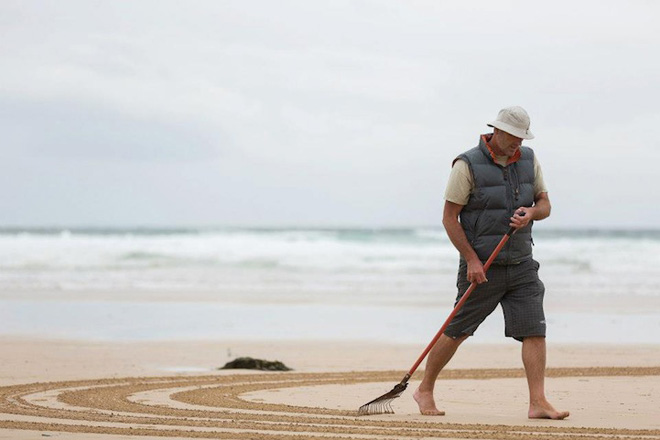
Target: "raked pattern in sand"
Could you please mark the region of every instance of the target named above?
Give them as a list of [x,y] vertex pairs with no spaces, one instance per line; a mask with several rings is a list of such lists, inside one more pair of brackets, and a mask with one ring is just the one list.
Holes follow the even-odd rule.
[[[268,440],[347,438],[371,439],[392,438],[421,439],[429,438],[476,439],[593,439],[597,438],[660,439],[660,429],[649,427],[635,427],[633,418],[618,428],[616,420],[589,426],[563,421],[523,421],[519,424],[459,423],[448,417],[436,418],[405,414],[357,417],[357,406],[385,391],[401,379],[401,371],[365,372],[225,374],[165,377],[136,377],[14,385],[0,388],[0,428],[62,433],[96,433],[137,436],[235,439],[239,440],[256,438]],[[548,377],[563,381],[575,392],[600,392],[596,389],[575,390],[576,384],[598,383],[607,386],[606,381],[625,378],[631,385],[657,391],[660,381],[660,367],[600,367],[596,368],[558,368],[548,370]],[[522,369],[460,369],[444,371],[441,379],[458,383],[477,380],[486,382],[524,377]],[[306,393],[305,406],[296,406],[296,393]],[[334,387],[335,400],[324,394],[323,387]],[[621,411],[616,405],[627,404],[612,402],[612,418]],[[589,400],[605,400],[594,395]],[[642,407],[634,410],[654,410]],[[480,420],[476,413],[472,420]]]

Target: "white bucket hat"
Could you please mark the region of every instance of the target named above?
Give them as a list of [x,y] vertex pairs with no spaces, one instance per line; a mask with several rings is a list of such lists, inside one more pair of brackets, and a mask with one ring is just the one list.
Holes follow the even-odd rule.
[[497,128],[519,138],[526,139],[533,139],[534,136],[529,129],[530,125],[530,119],[525,109],[519,106],[505,107],[499,112],[496,120],[486,125]]

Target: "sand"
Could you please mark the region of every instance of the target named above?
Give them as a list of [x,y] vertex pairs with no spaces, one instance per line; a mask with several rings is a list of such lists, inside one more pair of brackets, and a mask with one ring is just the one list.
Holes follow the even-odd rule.
[[[393,405],[396,414],[356,417],[357,407],[391,389],[414,361],[424,346],[325,341],[315,342],[186,341],[129,343],[65,341],[2,337],[0,341],[0,439],[29,439],[53,437],[62,439],[197,438],[248,439],[352,438],[369,439],[396,438],[414,439],[435,438],[513,439],[626,438],[660,439],[660,346],[635,346],[592,345],[556,346],[549,340],[547,392],[555,407],[572,411],[570,417],[564,421],[530,420],[526,418],[527,394],[517,342],[494,345],[465,344],[443,374],[438,385],[437,400],[448,415],[441,417],[419,416],[412,395],[419,378],[414,376],[407,391]],[[217,367],[241,355],[281,361],[295,369],[291,372],[216,371]]]

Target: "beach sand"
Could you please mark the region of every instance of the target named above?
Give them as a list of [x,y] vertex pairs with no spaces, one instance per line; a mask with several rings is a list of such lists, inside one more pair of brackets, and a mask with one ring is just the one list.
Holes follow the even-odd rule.
[[[660,346],[635,346],[592,345],[554,346],[549,340],[547,394],[558,409],[571,411],[571,417],[562,421],[532,420],[526,419],[527,391],[517,343],[480,345],[467,342],[442,374],[436,393],[439,406],[448,412],[444,417],[419,416],[412,395],[419,376],[412,378],[409,389],[392,404],[396,414],[356,417],[357,407],[393,388],[424,348],[423,341],[419,346],[328,341],[271,341],[90,342],[0,337],[0,394],[0,439],[32,439],[48,437],[79,439],[178,438],[286,439],[291,438],[487,438],[505,439],[532,438],[655,438],[660,439]],[[288,373],[215,370],[240,355],[280,361],[296,370]]]

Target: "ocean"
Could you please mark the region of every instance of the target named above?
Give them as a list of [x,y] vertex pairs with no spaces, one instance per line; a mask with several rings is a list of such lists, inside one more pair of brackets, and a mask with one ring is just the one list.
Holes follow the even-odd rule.
[[[431,339],[450,311],[454,300],[458,254],[441,228],[360,229],[304,228],[262,228],[6,229],[0,229],[0,336],[5,335],[101,340],[272,339],[330,339],[415,343]],[[548,336],[565,343],[660,343],[660,230],[549,230],[536,227],[534,255],[541,265],[540,274],[545,286]],[[474,339],[488,344],[504,341],[501,312],[496,311],[477,332]]]

